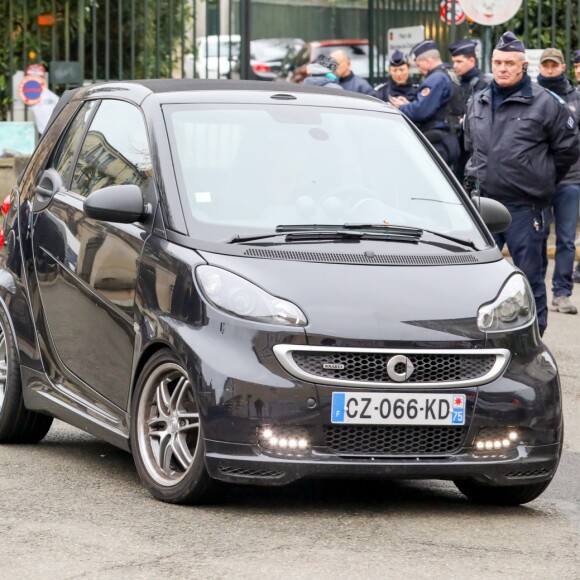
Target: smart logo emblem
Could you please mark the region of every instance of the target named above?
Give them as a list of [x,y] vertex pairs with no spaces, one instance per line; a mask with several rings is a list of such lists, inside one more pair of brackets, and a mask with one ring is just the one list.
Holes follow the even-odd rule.
[[402,382],[410,378],[410,377],[414,371],[414,365],[405,355],[397,355],[390,358],[386,366],[387,373],[390,379],[395,382]]

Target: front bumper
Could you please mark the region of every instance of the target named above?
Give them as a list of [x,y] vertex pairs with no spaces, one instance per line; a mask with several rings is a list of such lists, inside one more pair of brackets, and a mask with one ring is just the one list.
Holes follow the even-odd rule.
[[489,485],[518,485],[548,480],[553,476],[557,468],[561,451],[560,443],[534,447],[521,445],[502,457],[483,457],[467,451],[446,458],[430,458],[422,457],[398,459],[390,458],[346,458],[314,452],[308,457],[297,459],[273,457],[257,452],[253,446],[206,440],[206,465],[211,477],[229,482],[279,486],[285,485],[302,478],[326,478],[330,477],[357,478],[443,479],[450,480],[470,478]]

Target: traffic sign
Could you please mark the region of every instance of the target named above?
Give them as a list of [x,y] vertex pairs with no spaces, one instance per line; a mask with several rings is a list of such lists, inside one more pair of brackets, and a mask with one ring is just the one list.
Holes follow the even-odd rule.
[[[442,0],[440,4],[440,16],[442,21],[450,25],[454,23],[458,25],[464,22],[466,18],[466,15],[460,4],[458,0]],[[453,22],[453,5],[455,5],[455,18]]]
[[46,77],[46,68],[42,64],[38,63],[34,63],[26,67],[24,72],[25,76],[37,76]]
[[522,4],[522,0],[460,0],[461,5],[466,15],[476,23],[491,26],[505,23],[515,16]]
[[46,84],[42,77],[38,76],[29,75],[24,77],[19,86],[19,96],[25,105],[32,106],[40,102],[42,93],[46,87]]

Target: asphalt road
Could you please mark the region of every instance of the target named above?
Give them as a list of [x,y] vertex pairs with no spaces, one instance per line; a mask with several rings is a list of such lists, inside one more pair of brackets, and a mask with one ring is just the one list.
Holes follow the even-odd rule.
[[580,579],[580,333],[580,317],[551,313],[545,339],[558,361],[562,379],[566,419],[566,444],[560,468],[551,486],[538,500],[519,508],[486,508],[469,503],[451,483],[432,481],[373,482],[347,481],[310,482],[280,489],[231,487],[227,498],[209,507],[180,507],[155,502],[140,485],[131,456],[57,421],[43,443],[35,446],[0,446],[0,579],[147,578],[402,578],[443,578]]

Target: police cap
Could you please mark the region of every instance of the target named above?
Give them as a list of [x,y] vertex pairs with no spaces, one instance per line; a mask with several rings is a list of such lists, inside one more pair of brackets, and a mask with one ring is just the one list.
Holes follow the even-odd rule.
[[391,66],[400,66],[408,64],[408,58],[401,50],[397,49],[390,55],[389,64]]
[[451,44],[448,48],[450,53],[452,57],[463,56],[467,56],[474,57],[476,45],[475,41],[468,39],[464,39],[455,42]]
[[424,53],[433,50],[437,50],[437,46],[435,42],[431,39],[427,39],[413,46],[409,54],[415,59]]
[[509,31],[501,36],[498,42],[495,47],[496,50],[507,52],[518,52],[525,53],[525,47],[523,42],[517,38],[513,32]]

